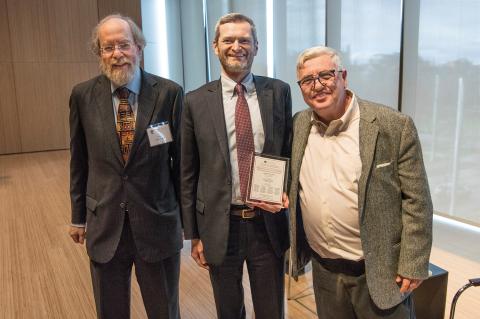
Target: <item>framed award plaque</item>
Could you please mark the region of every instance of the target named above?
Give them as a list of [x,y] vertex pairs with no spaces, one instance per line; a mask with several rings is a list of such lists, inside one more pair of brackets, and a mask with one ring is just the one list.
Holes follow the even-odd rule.
[[255,153],[252,155],[246,201],[247,203],[264,202],[270,204],[282,204],[282,195],[286,191],[288,171],[289,159],[287,158],[265,154]]

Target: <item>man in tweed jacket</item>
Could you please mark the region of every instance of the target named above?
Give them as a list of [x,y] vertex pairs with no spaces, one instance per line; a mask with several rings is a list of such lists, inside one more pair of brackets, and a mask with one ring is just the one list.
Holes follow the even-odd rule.
[[347,88],[346,74],[337,51],[326,47],[313,47],[302,52],[297,61],[297,78],[303,96],[310,109],[297,113],[294,119],[291,166],[290,205],[291,245],[294,277],[311,258],[312,262],[315,298],[319,318],[415,318],[410,294],[428,275],[428,266],[432,237],[432,204],[418,136],[412,119],[388,107],[360,99]]

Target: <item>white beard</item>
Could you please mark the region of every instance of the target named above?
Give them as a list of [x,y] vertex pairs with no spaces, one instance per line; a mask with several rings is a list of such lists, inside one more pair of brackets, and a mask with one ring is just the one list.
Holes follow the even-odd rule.
[[[139,67],[139,59],[135,59],[135,61],[126,61],[130,63],[126,71],[120,70],[112,70],[111,64],[107,64],[100,60],[100,68],[102,72],[114,85],[118,86],[122,86],[128,83],[133,79],[135,74],[135,70]],[[112,64],[116,62],[115,60]]]

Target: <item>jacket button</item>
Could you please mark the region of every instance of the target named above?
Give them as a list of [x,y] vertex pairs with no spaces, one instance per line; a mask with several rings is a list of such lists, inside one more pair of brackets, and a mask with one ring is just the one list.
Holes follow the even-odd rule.
[[123,210],[124,209],[126,205],[125,204],[123,201],[121,204],[120,202],[120,206]]
[[123,175],[122,178],[124,181],[128,180],[128,175]]

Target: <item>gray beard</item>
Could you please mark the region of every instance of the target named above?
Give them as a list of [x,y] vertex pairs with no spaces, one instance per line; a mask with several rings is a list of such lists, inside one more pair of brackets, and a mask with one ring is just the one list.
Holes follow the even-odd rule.
[[253,60],[249,61],[234,63],[228,63],[227,60],[229,60],[225,57],[220,57],[220,62],[222,66],[225,71],[235,73],[239,73],[250,70],[253,62]]
[[225,64],[224,66],[225,70],[230,72],[237,73],[242,72],[249,69],[247,64],[243,64],[239,63],[237,64]]
[[134,77],[136,68],[140,65],[137,63],[131,64],[128,69],[127,71],[117,70],[118,71],[113,71],[110,67],[109,65],[105,64],[101,61],[100,62],[100,68],[102,73],[116,86],[122,86],[130,82]]

